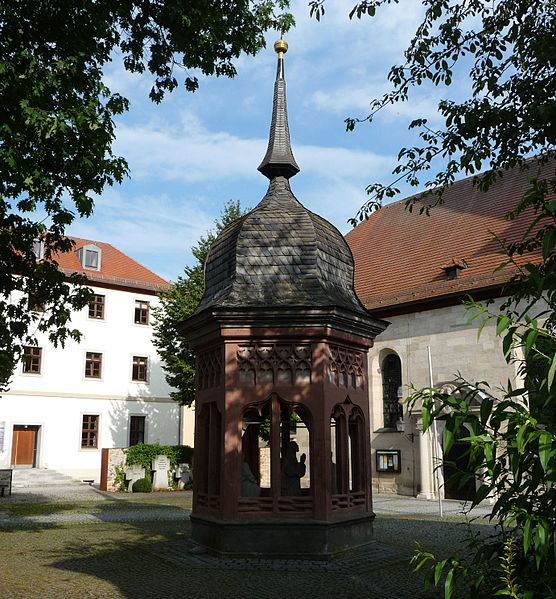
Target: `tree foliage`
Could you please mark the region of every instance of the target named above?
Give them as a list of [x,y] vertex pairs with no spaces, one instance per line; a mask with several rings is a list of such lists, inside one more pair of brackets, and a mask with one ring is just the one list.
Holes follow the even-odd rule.
[[206,236],[202,236],[192,250],[196,263],[192,266],[186,266],[183,275],[167,290],[159,293],[160,306],[154,310],[155,321],[154,325],[153,342],[163,362],[166,381],[177,390],[169,393],[173,399],[183,405],[192,405],[195,395],[195,355],[189,348],[184,338],[177,334],[176,325],[192,315],[202,298],[204,290],[204,265],[211,245],[221,231],[243,214],[239,201],[230,201],[225,204],[220,219],[215,222],[215,231],[209,231]]
[[[549,311],[536,318],[531,317],[531,307],[525,315],[518,314],[523,309],[513,301],[514,311],[508,306],[501,312],[489,311],[488,307],[474,302],[468,302],[471,318],[481,318],[484,323],[495,319],[506,361],[516,362],[524,385],[514,389],[509,382],[502,399],[495,400],[487,383],[477,383],[470,387],[465,380],[448,394],[435,389],[425,389],[414,394],[411,401],[422,403],[424,429],[429,428],[434,418],[444,423],[443,450],[448,453],[456,438],[468,444],[468,470],[456,472],[453,479],[461,486],[481,472],[481,481],[470,507],[474,506],[489,497],[495,500],[489,517],[499,526],[496,534],[481,542],[471,541],[469,555],[445,560],[440,568],[432,555],[420,551],[413,561],[419,567],[429,566],[428,579],[439,584],[440,576],[435,577],[435,569],[450,572],[451,585],[462,577],[472,590],[472,596],[491,597],[496,590],[503,594],[512,585],[522,590],[515,597],[554,597],[556,585],[556,564],[554,557],[556,550],[556,380],[556,335],[548,317],[554,315],[554,304],[548,306]],[[481,408],[477,411],[470,406],[478,398]]]
[[[6,387],[24,345],[31,344],[36,330],[48,332],[53,343],[63,343],[67,337],[79,338],[79,332],[70,327],[71,311],[85,306],[89,296],[77,277],[66,278],[58,269],[55,255],[72,250],[72,244],[64,235],[67,226],[76,218],[92,214],[94,194],[101,194],[105,186],[120,182],[127,173],[126,160],[113,154],[114,118],[129,108],[128,100],[106,86],[102,73],[113,59],[121,60],[126,70],[135,73],[148,72],[154,77],[150,97],[155,103],[177,87],[180,67],[186,90],[194,91],[199,85],[196,74],[235,76],[234,60],[242,53],[254,54],[264,46],[264,32],[270,28],[286,30],[293,24],[290,14],[273,14],[286,8],[289,0],[225,0],[213,3],[200,0],[124,1],[92,0],[66,1],[0,0],[0,94],[2,98],[2,116],[0,120],[0,389]],[[33,241],[40,238],[44,244],[44,259],[36,261]],[[38,313],[28,309],[38,296],[46,311]]]
[[[494,0],[424,0],[424,17],[404,55],[405,61],[389,70],[390,91],[371,102],[371,112],[366,117],[346,119],[347,130],[372,121],[377,113],[393,103],[409,101],[415,89],[421,85],[448,86],[456,79],[470,82],[469,92],[461,101],[443,100],[437,106],[444,125],[433,129],[423,117],[408,124],[419,133],[420,144],[400,150],[394,180],[390,184],[375,183],[368,186],[369,199],[352,221],[354,225],[368,216],[383,200],[400,193],[396,186],[401,180],[426,191],[407,201],[410,210],[416,197],[429,197],[425,211],[442,201],[442,191],[461,175],[473,175],[476,187],[487,191],[508,169],[521,168],[530,185],[509,216],[511,220],[528,208],[535,217],[524,238],[505,247],[508,256],[503,266],[512,265],[517,273],[507,289],[507,300],[497,309],[487,304],[467,303],[471,318],[482,318],[481,328],[494,319],[505,360],[516,364],[524,384],[514,389],[510,383],[497,401],[487,384],[463,381],[450,393],[435,389],[418,390],[410,401],[421,403],[424,430],[436,419],[444,423],[443,446],[446,453],[457,438],[468,443],[469,471],[456,472],[455,479],[461,484],[483,472],[472,506],[489,496],[495,500],[490,517],[499,525],[491,539],[470,539],[466,555],[440,560],[422,548],[414,557],[414,567],[427,569],[427,584],[444,586],[447,599],[453,595],[459,579],[472,597],[502,595],[524,598],[556,596],[556,371],[556,155],[556,5],[554,0]],[[379,9],[398,0],[362,0],[354,6],[350,17],[374,16]],[[319,19],[324,16],[325,0],[311,1],[311,12]],[[473,398],[480,402],[480,411],[471,407]],[[527,263],[515,260],[520,255],[529,256]]]
[[[395,170],[396,180],[388,184],[374,183],[367,188],[369,199],[353,220],[354,225],[368,216],[383,200],[400,193],[396,185],[400,180],[433,191],[437,202],[443,189],[459,176],[478,174],[475,183],[485,191],[508,169],[518,166],[528,166],[527,157],[540,154],[542,163],[554,157],[556,134],[556,13],[554,0],[498,0],[488,3],[481,0],[424,0],[425,15],[404,55],[405,61],[393,67],[388,75],[392,90],[370,102],[371,110],[365,117],[345,119],[348,131],[363,123],[372,123],[377,113],[392,104],[408,101],[415,89],[428,83],[438,87],[448,87],[457,75],[459,82],[469,81],[469,96],[458,102],[451,100],[441,100],[437,109],[444,122],[444,127],[432,129],[424,118],[415,119],[408,125],[419,132],[422,144],[400,150]],[[363,0],[355,5],[349,16],[360,18],[375,15],[384,4],[397,4],[399,0]],[[313,0],[310,4],[312,13],[320,17],[324,14],[325,0]],[[554,165],[551,176],[540,184],[542,193],[554,188]],[[431,177],[426,174],[437,166],[439,171]],[[535,169],[531,168],[531,177],[535,179]]]

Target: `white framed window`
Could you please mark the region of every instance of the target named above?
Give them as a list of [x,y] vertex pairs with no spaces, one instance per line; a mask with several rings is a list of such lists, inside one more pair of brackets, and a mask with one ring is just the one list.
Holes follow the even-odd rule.
[[83,268],[89,270],[101,271],[102,253],[101,248],[93,244],[87,244],[76,251],[77,256]]
[[85,361],[85,378],[94,379],[102,379],[103,354],[100,352],[86,352]]
[[106,299],[104,295],[94,294],[89,302],[88,309],[88,317],[91,319],[100,320],[104,320],[105,316],[105,305]]
[[43,241],[39,239],[35,239],[33,243],[33,252],[37,261],[42,260],[44,257],[44,243]]
[[129,424],[129,446],[138,445],[136,444],[145,443],[146,437],[146,415],[130,415]]
[[131,376],[133,382],[148,382],[148,373],[149,361],[148,357],[144,356],[140,356],[134,355],[132,359],[132,378]]
[[40,375],[42,372],[42,348],[35,346],[25,346],[23,351],[22,370],[23,374]]
[[99,449],[100,415],[96,414],[83,414],[81,422],[81,449]]
[[145,325],[149,325],[150,315],[150,302],[143,300],[135,300],[134,319],[135,324]]

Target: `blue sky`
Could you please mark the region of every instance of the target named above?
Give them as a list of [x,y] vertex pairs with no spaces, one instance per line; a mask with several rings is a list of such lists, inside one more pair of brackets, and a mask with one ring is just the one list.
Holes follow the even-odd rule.
[[[168,280],[174,280],[193,259],[189,248],[212,226],[227,199],[239,199],[244,207],[254,207],[264,197],[268,182],[256,169],[266,150],[271,113],[276,56],[271,46],[278,36],[271,32],[267,38],[267,48],[255,57],[241,57],[237,64],[238,74],[233,80],[200,78],[200,89],[192,95],[180,87],[158,105],[148,100],[151,78],[127,73],[116,58],[105,74],[109,87],[131,99],[131,110],[117,121],[115,152],[126,157],[130,166],[130,179],[97,197],[94,217],[76,221],[68,231],[72,235],[109,242]],[[347,221],[366,200],[365,186],[375,181],[390,183],[398,149],[416,141],[406,127],[413,118],[424,116],[437,122],[436,107],[442,90],[419,88],[409,103],[385,109],[372,125],[362,124],[352,133],[345,132],[344,119],[349,116],[366,116],[370,100],[389,90],[387,76],[390,66],[403,61],[403,52],[419,23],[423,8],[418,0],[385,7],[376,18],[350,21],[348,15],[355,0],[334,0],[326,3],[326,16],[319,22],[309,17],[306,1],[292,3],[297,26],[287,34],[286,76],[289,120],[294,155],[302,171],[291,182],[296,197],[308,208],[326,217],[344,233],[350,229]]]

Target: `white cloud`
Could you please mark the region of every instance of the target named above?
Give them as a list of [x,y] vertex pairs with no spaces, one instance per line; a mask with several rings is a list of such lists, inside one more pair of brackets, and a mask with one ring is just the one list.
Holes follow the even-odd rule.
[[[340,116],[365,117],[370,113],[370,102],[375,99],[379,99],[393,88],[386,82],[381,82],[368,77],[362,78],[365,83],[352,82],[342,87],[337,87],[330,90],[317,89],[307,101],[308,104],[320,110],[329,112]],[[373,119],[389,123],[401,117],[408,122],[417,118],[427,118],[430,124],[440,123],[442,118],[438,111],[438,104],[441,98],[441,90],[437,88],[425,92],[413,90],[409,101],[386,105]]]
[[195,182],[254,176],[254,167],[264,152],[264,140],[241,139],[225,132],[208,132],[192,115],[182,115],[181,120],[175,122],[171,132],[167,124],[152,122],[142,126],[131,127],[126,125],[120,125],[117,130],[116,151],[127,157],[134,179],[152,179],[179,180],[191,183]]
[[[122,126],[118,127],[116,149],[128,158],[134,179],[145,180],[181,181],[185,183],[196,183],[257,178],[256,167],[264,154],[268,140],[243,138],[220,131],[209,131],[196,116],[188,112],[182,112],[171,131],[162,123],[152,122],[143,126]],[[333,177],[357,177],[382,170],[390,160],[372,152],[338,147],[327,147],[293,143],[294,153],[298,156],[300,165],[305,172],[315,173],[326,179]]]
[[197,243],[198,239],[213,227],[213,217],[209,210],[211,205],[201,197],[172,197],[164,193],[157,195],[136,195],[109,190],[102,197],[97,199],[94,216],[89,219],[79,219],[71,226],[70,235],[111,243],[116,247],[167,279],[174,279],[182,271],[185,264],[192,262],[190,248]]
[[335,181],[352,180],[363,180],[387,169],[392,162],[392,157],[382,156],[369,151],[355,150],[338,147],[329,147],[302,145],[294,151],[303,172],[318,176],[322,179]]

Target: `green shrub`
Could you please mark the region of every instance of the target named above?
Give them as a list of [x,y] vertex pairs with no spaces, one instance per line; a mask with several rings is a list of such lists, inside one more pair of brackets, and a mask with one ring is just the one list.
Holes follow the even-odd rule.
[[114,486],[118,488],[118,490],[123,492],[127,491],[125,483],[125,468],[123,464],[115,466],[115,471],[116,475],[114,479]]
[[147,478],[137,479],[133,484],[132,489],[133,493],[150,493],[152,490],[152,483]]
[[128,448],[126,454],[126,465],[139,464],[144,467],[147,471],[151,470],[152,461],[158,455],[166,455],[170,460],[172,470],[174,469],[181,463],[191,463],[193,458],[193,448],[179,445],[175,446],[165,446],[158,444],[138,444]]

